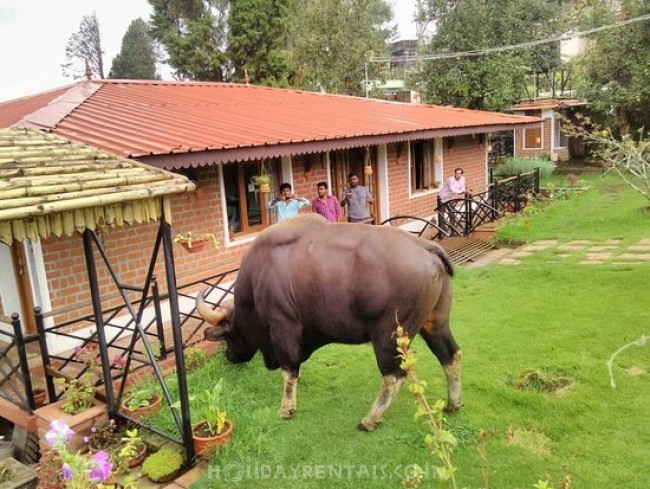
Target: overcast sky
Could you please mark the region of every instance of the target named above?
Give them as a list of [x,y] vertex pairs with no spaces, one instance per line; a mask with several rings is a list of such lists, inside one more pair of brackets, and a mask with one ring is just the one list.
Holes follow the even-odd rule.
[[[112,61],[121,48],[121,41],[131,21],[139,17],[148,21],[152,10],[147,0],[0,0],[0,102],[60,87],[75,81],[62,75],[61,65],[65,60],[65,45],[71,34],[77,31],[82,17],[95,12],[99,20],[106,75],[110,70]],[[390,0],[399,26],[399,38],[415,38],[415,25],[413,21],[415,0]]]

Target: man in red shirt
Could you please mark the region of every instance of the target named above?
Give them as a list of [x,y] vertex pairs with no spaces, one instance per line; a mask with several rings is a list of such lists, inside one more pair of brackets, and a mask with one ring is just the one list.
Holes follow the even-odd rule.
[[312,202],[312,211],[321,215],[327,219],[330,223],[337,223],[341,220],[342,213],[340,205],[336,197],[328,194],[328,185],[326,181],[317,182],[317,188],[318,196]]

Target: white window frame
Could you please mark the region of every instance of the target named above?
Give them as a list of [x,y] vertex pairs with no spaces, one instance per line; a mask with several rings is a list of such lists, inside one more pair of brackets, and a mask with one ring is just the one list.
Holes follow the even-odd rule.
[[[423,196],[430,195],[438,192],[442,189],[443,163],[442,140],[438,137],[437,139],[419,140],[408,141],[408,181],[409,199],[419,198]],[[432,187],[417,189],[413,189],[413,171],[414,157],[413,150],[414,144],[419,142],[426,143],[429,147],[430,154],[429,156],[430,160],[427,165],[430,175],[430,182],[439,182],[437,189]]]

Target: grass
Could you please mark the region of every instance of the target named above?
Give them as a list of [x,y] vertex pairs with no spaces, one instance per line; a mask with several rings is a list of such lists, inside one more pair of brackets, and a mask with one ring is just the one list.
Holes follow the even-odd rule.
[[[476,448],[479,429],[488,430],[487,448],[491,488],[529,488],[549,474],[557,488],[563,475],[570,475],[574,488],[609,488],[644,489],[650,487],[650,474],[647,470],[650,404],[648,347],[626,350],[616,362],[617,389],[610,388],[605,362],[618,347],[647,333],[650,320],[648,301],[650,264],[584,266],[577,259],[549,260],[550,254],[542,251],[527,258],[518,266],[493,265],[477,269],[457,268],[451,326],[464,351],[463,378],[465,408],[449,418],[449,428],[461,442],[452,456],[460,487],[483,488],[480,456]],[[242,366],[231,366],[219,355],[189,377],[190,390],[198,395],[222,376],[231,398],[228,410],[236,425],[232,442],[213,458],[210,469],[191,488],[213,488],[230,483],[237,487],[284,488],[400,487],[406,466],[417,462],[431,474],[434,458],[424,447],[425,428],[414,418],[414,399],[403,389],[387,413],[384,424],[372,433],[360,433],[355,427],[370,407],[381,382],[370,346],[331,345],[319,350],[303,365],[295,420],[283,421],[277,415],[281,394],[281,374],[267,371],[258,357]],[[502,230],[509,239],[528,242],[541,239],[602,241],[616,237],[631,243],[650,236],[650,215],[636,211],[646,203],[615,180],[591,179],[589,192],[553,204],[542,213],[529,216],[525,227],[514,222]],[[419,338],[413,345],[418,359],[417,376],[428,381],[430,398],[445,398],[446,388],[442,370]],[[171,427],[171,419],[163,412],[155,418],[159,425]],[[430,477],[425,477],[424,487],[437,487]],[[560,381],[561,388],[545,388]]]

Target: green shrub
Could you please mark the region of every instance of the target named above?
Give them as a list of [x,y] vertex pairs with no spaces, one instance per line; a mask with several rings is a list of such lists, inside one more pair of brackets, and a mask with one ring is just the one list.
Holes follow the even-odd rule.
[[179,453],[167,448],[163,448],[146,459],[142,467],[142,472],[153,482],[157,482],[166,478],[178,471],[182,466],[184,462],[183,456]]
[[549,160],[541,158],[529,158],[513,157],[507,159],[504,163],[495,169],[494,174],[501,177],[515,175],[519,173],[527,173],[532,171],[539,166],[540,169],[540,178],[547,178],[551,175],[555,168],[555,165]]
[[191,346],[184,349],[184,358],[186,371],[192,371],[203,366],[208,358],[206,352],[197,346]]

